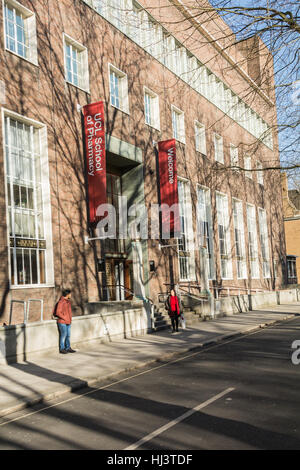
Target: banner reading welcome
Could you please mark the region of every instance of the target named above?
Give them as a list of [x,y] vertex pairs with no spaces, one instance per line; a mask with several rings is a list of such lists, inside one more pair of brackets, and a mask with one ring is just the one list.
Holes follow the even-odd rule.
[[106,163],[105,140],[104,102],[100,101],[95,103],[90,104],[83,107],[85,141],[87,177],[88,188],[89,208],[89,219],[90,223],[94,223],[97,221],[96,212],[99,205],[106,203]]
[[177,178],[176,155],[176,142],[175,138],[170,140],[164,141],[158,143],[159,155],[158,153],[159,169],[160,193],[160,201],[162,208],[162,232],[167,234],[169,229],[172,237],[180,236],[180,224],[178,200],[178,187]]

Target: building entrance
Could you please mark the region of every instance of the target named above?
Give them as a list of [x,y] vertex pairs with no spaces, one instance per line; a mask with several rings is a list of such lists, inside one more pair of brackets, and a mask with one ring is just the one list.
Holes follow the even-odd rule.
[[130,260],[118,259],[110,258],[112,259],[106,259],[105,268],[106,266],[106,282],[107,300],[131,300],[133,296],[132,294],[133,286],[133,274],[132,263]]

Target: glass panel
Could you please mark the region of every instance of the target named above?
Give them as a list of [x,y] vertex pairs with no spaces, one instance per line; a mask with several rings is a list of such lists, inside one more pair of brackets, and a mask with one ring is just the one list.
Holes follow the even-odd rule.
[[12,247],[10,250],[10,260],[11,280],[12,285],[16,284],[15,283],[15,279],[14,266],[14,251]]
[[31,264],[32,280],[32,284],[37,284],[38,282],[37,262],[37,250],[30,250],[31,252]]
[[45,251],[41,250],[39,250],[39,254],[40,272],[40,284],[44,284],[46,282],[45,265]]
[[22,236],[22,213],[21,215],[20,211],[15,211],[15,219],[14,228],[15,236]]
[[17,185],[13,185],[14,200],[14,204],[16,207],[20,207],[21,203],[20,198],[20,193],[19,186]]
[[24,284],[31,284],[31,271],[30,266],[31,268],[30,261],[30,250],[26,249],[23,250],[24,264]]
[[23,265],[23,256],[22,249],[16,249],[16,253],[17,269],[17,280],[18,284],[24,284]]
[[29,216],[28,212],[23,212],[22,217],[22,234],[24,237],[28,237],[30,236],[29,229]]
[[23,208],[27,208],[27,188],[23,186],[21,186],[21,207]]
[[44,238],[44,231],[43,214],[41,213],[39,214],[38,215],[38,234],[39,238]]

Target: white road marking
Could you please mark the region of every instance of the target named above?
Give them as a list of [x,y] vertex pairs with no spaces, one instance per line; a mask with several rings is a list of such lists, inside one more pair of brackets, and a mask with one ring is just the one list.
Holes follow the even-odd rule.
[[[246,332],[240,337],[223,341],[195,352],[185,355],[176,359],[174,359],[163,364],[125,378],[116,381],[109,384],[78,395],[72,397],[68,399],[61,401],[51,405],[46,406],[41,409],[24,414],[21,416],[11,419],[5,420],[5,416],[1,418],[4,419],[4,422],[0,423],[0,427],[4,426],[12,422],[18,421],[25,418],[30,416],[61,405],[84,397],[97,392],[103,390],[146,374],[168,366],[205,353],[209,351],[213,350],[231,343],[240,341],[246,337],[250,336],[255,335],[264,331],[263,329],[259,330]],[[68,391],[67,391],[64,393],[73,393]],[[87,386],[92,386],[88,384]],[[98,382],[99,380],[94,381]],[[290,319],[293,320],[294,318]]]
[[163,426],[154,431],[135,443],[126,448],[125,450],[135,450],[140,447],[145,443],[153,439],[164,432],[192,415],[198,411],[208,406],[212,403],[221,398],[236,389],[232,388],[228,388],[220,393],[207,400],[199,405],[188,411],[179,417],[175,419]]

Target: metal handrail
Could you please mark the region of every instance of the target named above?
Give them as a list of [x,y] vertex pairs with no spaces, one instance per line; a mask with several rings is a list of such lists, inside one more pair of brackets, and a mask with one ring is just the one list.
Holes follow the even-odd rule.
[[107,289],[112,287],[116,289],[119,288],[120,288],[134,296],[134,297],[141,298],[141,300],[147,300],[151,303],[154,304],[154,303],[152,299],[146,296],[139,296],[137,295],[132,291],[124,286],[124,285],[119,284],[117,285],[105,285],[107,286],[103,289]]
[[191,293],[186,291],[180,287],[178,287],[178,290],[182,292],[186,295],[193,298],[198,299],[206,299],[210,296],[207,294],[201,294],[197,295],[195,294],[191,294]]

